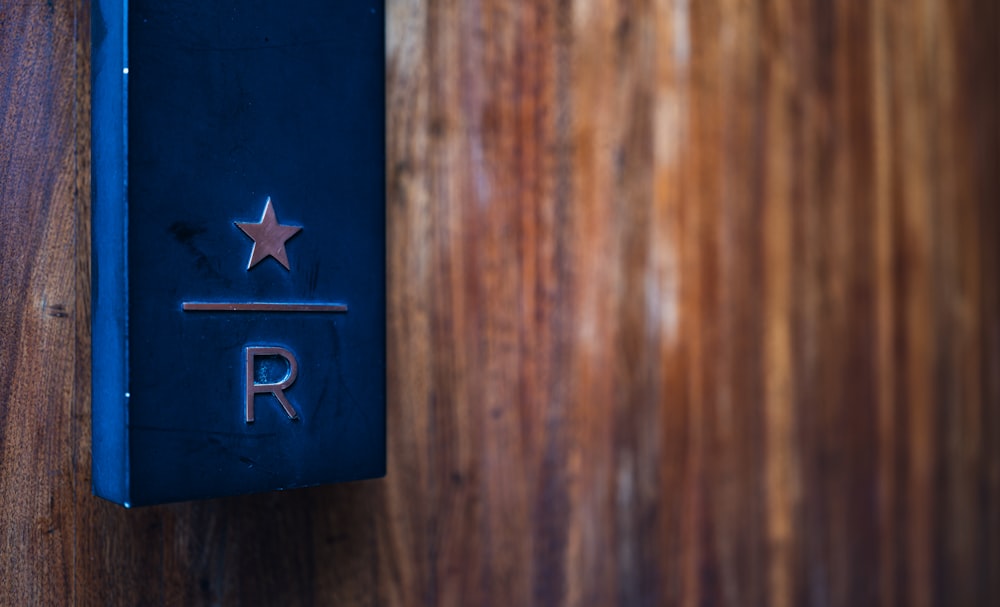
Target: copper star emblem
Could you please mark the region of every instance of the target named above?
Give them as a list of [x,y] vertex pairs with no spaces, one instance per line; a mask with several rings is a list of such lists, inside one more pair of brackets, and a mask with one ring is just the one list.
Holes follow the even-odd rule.
[[283,225],[278,223],[274,209],[270,198],[268,198],[261,221],[257,223],[235,222],[236,226],[255,242],[247,268],[249,270],[269,256],[273,257],[277,261],[288,271],[290,268],[285,247],[285,243],[303,229],[299,226]]

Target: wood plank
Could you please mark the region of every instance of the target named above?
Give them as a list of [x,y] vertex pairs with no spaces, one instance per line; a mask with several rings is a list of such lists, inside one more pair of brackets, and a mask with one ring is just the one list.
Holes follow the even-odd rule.
[[919,4],[728,0],[522,3],[412,0],[388,1],[389,476],[381,481],[125,511],[89,495],[89,1],[0,3],[0,604],[565,605],[989,605],[1000,592],[1000,165],[1000,42],[994,34],[1000,8],[987,0],[933,0]]
[[70,411],[74,396],[74,341],[76,329],[75,284],[76,176],[74,26],[74,6],[70,3],[3,3],[0,7],[0,351],[0,569],[0,604],[68,604],[72,601],[74,517]]

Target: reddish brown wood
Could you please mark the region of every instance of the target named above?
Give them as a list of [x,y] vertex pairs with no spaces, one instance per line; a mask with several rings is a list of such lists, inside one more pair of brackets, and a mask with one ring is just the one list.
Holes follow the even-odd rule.
[[126,511],[90,496],[89,365],[89,2],[0,2],[0,604],[181,605],[992,605],[1000,592],[1000,93],[998,6],[986,0],[932,0],[920,3],[665,1],[512,3],[495,0],[388,0],[389,476],[381,481]]
[[0,353],[0,581],[0,604],[69,604],[73,597],[74,518],[71,411],[74,393],[74,348],[77,312],[75,304],[76,158],[74,31],[75,7],[70,3],[4,3],[0,4]]

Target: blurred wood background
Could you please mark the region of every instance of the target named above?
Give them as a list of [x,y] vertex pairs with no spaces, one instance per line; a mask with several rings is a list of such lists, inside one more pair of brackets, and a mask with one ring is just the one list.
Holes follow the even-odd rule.
[[388,0],[389,474],[381,481],[126,511],[89,495],[89,4],[87,0],[0,0],[0,605],[878,605],[994,605],[1000,593],[1000,15],[996,1],[611,0]]

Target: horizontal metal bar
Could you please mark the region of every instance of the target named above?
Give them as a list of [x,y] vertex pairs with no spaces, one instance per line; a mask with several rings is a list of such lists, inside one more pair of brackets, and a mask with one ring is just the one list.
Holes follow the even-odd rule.
[[182,304],[183,311],[214,311],[237,312],[287,312],[310,313],[347,313],[348,307],[343,304],[285,303],[233,303],[221,302],[217,303],[199,302],[186,302]]

